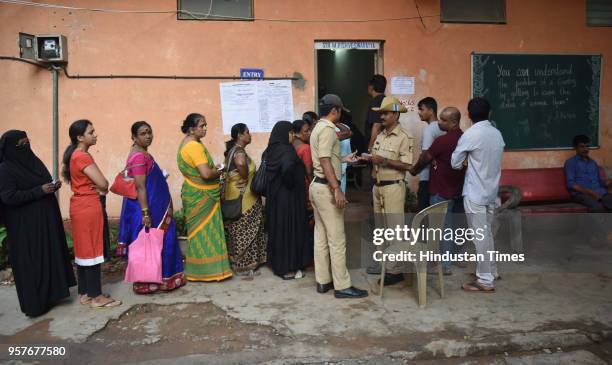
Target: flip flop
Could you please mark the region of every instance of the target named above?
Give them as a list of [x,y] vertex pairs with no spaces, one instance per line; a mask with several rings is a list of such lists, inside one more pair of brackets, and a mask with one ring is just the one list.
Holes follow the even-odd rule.
[[462,284],[462,289],[467,292],[476,293],[474,292],[490,293],[494,293],[496,288],[492,287],[487,287],[483,285],[476,281],[473,282]]
[[112,299],[112,300],[103,304],[96,304],[92,301],[90,305],[91,308],[110,308],[119,306],[123,303],[122,302],[118,300]]

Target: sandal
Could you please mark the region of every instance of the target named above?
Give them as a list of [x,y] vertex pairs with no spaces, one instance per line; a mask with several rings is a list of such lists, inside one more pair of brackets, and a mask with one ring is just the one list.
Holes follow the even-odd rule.
[[473,282],[462,284],[462,289],[467,292],[472,292],[472,293],[476,292],[491,293],[495,292],[495,288],[493,287],[488,287],[483,285],[477,281],[473,281]]
[[[471,272],[467,274],[471,276],[474,278],[478,278],[477,277],[475,272]],[[502,280],[502,277],[499,275],[495,276],[494,279],[495,281]]]
[[81,305],[86,305],[91,303],[92,298],[89,297],[85,294],[81,295],[79,295],[79,301]]
[[292,280],[296,278],[296,274],[294,273],[290,274],[286,274],[282,276],[282,279],[285,280]]
[[119,306],[123,303],[121,301],[110,298],[109,299],[111,300],[102,304],[97,304],[92,300],[91,304],[90,305],[91,308],[110,308]]
[[[89,297],[85,294],[82,295],[81,294],[79,300],[81,305],[86,305],[91,303],[92,299],[93,298]],[[110,294],[105,293],[101,294],[107,298],[110,298]]]

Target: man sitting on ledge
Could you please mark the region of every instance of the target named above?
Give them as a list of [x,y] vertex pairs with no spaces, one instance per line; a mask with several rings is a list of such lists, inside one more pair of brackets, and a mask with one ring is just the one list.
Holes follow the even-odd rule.
[[587,207],[590,212],[594,212],[603,213],[612,211],[612,194],[609,193],[612,186],[612,180],[603,181],[600,176],[599,171],[599,167],[595,161],[589,157],[589,145],[590,141],[588,137],[584,135],[576,135],[573,140],[573,146],[577,154],[566,161],[564,167],[567,187],[574,201]]

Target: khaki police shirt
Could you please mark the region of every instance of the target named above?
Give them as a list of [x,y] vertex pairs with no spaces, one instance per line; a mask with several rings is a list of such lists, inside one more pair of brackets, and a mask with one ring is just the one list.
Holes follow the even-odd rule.
[[336,135],[335,126],[333,123],[325,119],[321,119],[315,126],[311,134],[310,140],[310,144],[313,163],[313,169],[314,175],[321,178],[326,178],[321,164],[319,159],[327,157],[331,159],[331,163],[337,180],[340,181],[341,177],[341,165],[340,142]]
[[[404,163],[413,164],[414,138],[410,137],[398,124],[390,133],[385,129],[378,135],[373,146],[372,151],[372,155],[378,155],[389,160],[398,160]],[[405,172],[388,167],[384,167],[378,164],[378,176],[380,181],[403,180],[405,177]],[[376,169],[373,170],[375,175]]]

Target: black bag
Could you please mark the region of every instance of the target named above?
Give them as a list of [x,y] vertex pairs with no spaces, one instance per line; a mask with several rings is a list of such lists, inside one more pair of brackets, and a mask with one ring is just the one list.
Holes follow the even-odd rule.
[[224,219],[229,220],[234,220],[239,219],[242,215],[242,200],[244,191],[244,187],[241,191],[239,198],[230,200],[226,200],[222,201],[221,206],[222,214]]
[[261,164],[255,174],[251,183],[251,191],[258,195],[266,197],[266,191],[268,183],[267,175],[266,170],[267,169],[266,165],[265,154],[262,158]]
[[[222,187],[221,202],[221,207],[222,215],[225,220],[234,220],[239,219],[242,215],[242,202],[244,193],[246,189],[246,185],[241,189],[240,194],[238,198],[229,200],[225,200],[225,190],[227,182],[229,181],[225,180]],[[229,175],[230,167],[236,150],[235,146],[230,152],[226,161],[226,171]]]

